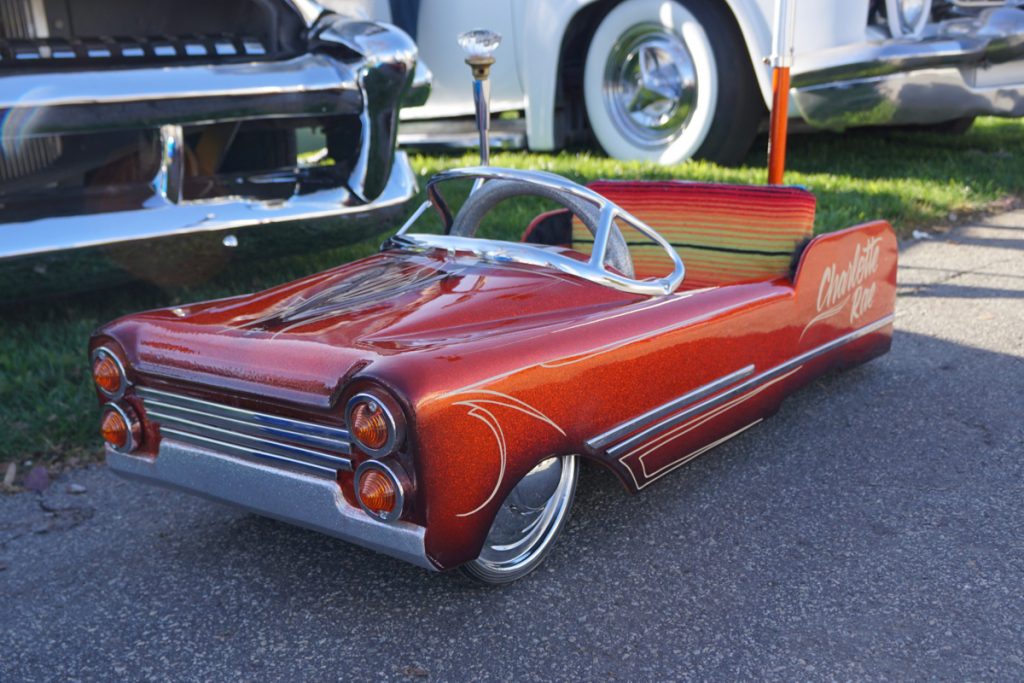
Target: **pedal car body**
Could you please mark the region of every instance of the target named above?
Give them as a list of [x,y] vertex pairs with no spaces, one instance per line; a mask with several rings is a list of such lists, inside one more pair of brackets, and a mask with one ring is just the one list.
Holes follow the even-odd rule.
[[[131,315],[100,328],[90,345],[103,408],[108,464],[120,474],[191,491],[340,537],[432,569],[460,567],[487,583],[516,579],[540,562],[567,517],[580,458],[608,468],[634,493],[774,413],[787,395],[830,369],[864,362],[889,350],[894,310],[897,244],[889,224],[876,222],[812,238],[814,196],[797,188],[752,188],[673,182],[604,182],[587,189],[551,174],[480,167],[442,173],[427,186],[433,206],[445,217],[448,235],[411,234],[417,215],[375,255],[256,294]],[[480,218],[497,202],[523,195],[547,196],[567,207],[534,220],[521,244],[473,237]],[[437,187],[440,181],[471,177],[483,179],[454,219]]]

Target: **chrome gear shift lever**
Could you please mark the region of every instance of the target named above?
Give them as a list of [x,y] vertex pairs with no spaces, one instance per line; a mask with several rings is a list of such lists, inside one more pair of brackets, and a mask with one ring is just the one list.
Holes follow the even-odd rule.
[[501,43],[501,34],[484,29],[475,29],[458,35],[458,43],[466,55],[466,63],[471,67],[473,75],[473,89],[477,126],[480,138],[480,151],[481,165],[489,165],[490,93],[490,68],[495,62],[493,53]]

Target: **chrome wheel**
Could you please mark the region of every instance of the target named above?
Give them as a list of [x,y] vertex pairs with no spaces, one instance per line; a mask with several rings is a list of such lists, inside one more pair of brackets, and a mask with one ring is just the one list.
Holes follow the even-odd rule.
[[606,108],[622,134],[634,144],[641,147],[661,147],[678,138],[691,118],[697,101],[698,89],[697,71],[692,56],[680,37],[659,24],[644,24],[633,27],[624,33],[608,55],[604,79],[604,96]]
[[563,456],[549,459],[539,464],[524,477],[510,493],[501,506],[493,522],[479,557],[463,567],[463,572],[474,580],[490,584],[508,583],[524,576],[537,567],[550,549],[552,543],[567,522],[578,477],[578,460],[576,456]]

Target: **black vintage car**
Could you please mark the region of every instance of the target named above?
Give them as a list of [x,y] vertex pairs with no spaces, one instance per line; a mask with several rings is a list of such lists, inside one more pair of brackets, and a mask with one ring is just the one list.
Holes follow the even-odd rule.
[[[416,64],[417,49],[407,34],[388,24],[356,20],[330,12],[308,0],[0,0],[0,291],[5,299],[57,290],[80,289],[135,276],[173,285],[240,256],[309,248],[311,236],[320,245],[358,240],[394,216],[417,189],[405,155],[394,151],[399,106],[426,100],[430,74]],[[298,156],[296,142],[299,129],[322,134],[326,155]]]

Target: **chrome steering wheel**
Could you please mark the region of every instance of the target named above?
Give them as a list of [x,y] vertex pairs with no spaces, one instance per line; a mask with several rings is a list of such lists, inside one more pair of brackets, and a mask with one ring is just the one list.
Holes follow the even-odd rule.
[[[471,238],[475,236],[484,217],[501,202],[507,199],[524,195],[542,197],[555,202],[576,215],[596,239],[600,222],[600,208],[592,202],[554,187],[516,179],[491,179],[476,187],[456,215],[448,233],[453,236]],[[628,278],[634,278],[634,269],[629,249],[620,229],[612,223],[604,263],[614,268]]]

